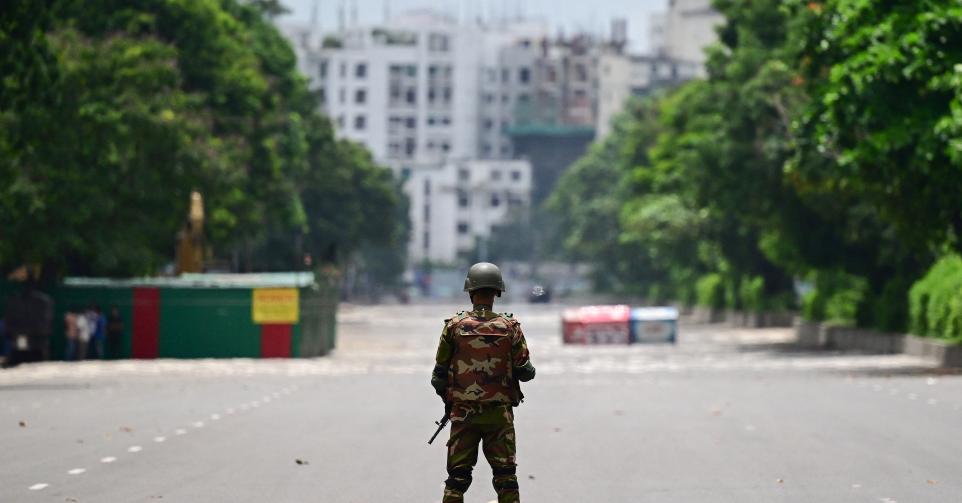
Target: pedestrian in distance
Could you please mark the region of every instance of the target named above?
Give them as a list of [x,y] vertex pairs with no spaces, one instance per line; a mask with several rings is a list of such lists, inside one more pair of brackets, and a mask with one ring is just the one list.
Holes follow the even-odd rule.
[[75,355],[74,360],[80,361],[87,358],[88,347],[94,328],[92,317],[85,311],[81,311],[76,314],[77,340]]
[[495,297],[500,297],[505,288],[500,270],[496,265],[484,262],[471,265],[464,284],[464,291],[468,293],[473,306],[470,311],[458,313],[445,321],[436,356],[436,363],[430,383],[445,402],[445,417],[439,424],[439,432],[447,419],[451,424],[450,438],[447,444],[447,475],[442,503],[463,503],[464,495],[472,481],[472,472],[478,457],[479,443],[493,473],[493,485],[500,503],[520,503],[520,498],[516,470],[516,443],[514,423],[514,410],[523,400],[519,382],[534,379],[535,373],[520,324],[512,315],[492,311]]
[[91,354],[93,359],[103,359],[106,334],[106,319],[99,305],[94,304],[89,312],[92,319],[93,329],[91,339]]
[[64,360],[71,361],[76,358],[79,333],[77,319],[79,315],[71,309],[64,313],[64,331],[65,335]]
[[119,359],[121,354],[121,346],[123,341],[124,327],[124,323],[117,306],[112,306],[107,321],[107,350],[109,359]]

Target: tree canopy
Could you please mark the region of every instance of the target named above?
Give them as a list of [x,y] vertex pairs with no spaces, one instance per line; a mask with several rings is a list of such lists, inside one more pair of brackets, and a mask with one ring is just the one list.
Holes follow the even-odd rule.
[[962,111],[962,6],[948,0],[920,2],[763,0],[754,2],[715,0],[715,7],[725,16],[718,43],[708,49],[707,78],[632,104],[617,120],[614,133],[595,146],[561,180],[548,205],[564,223],[564,248],[571,258],[593,262],[604,288],[647,295],[653,299],[716,302],[731,308],[760,310],[796,307],[796,285],[807,282],[814,288],[801,301],[813,317],[826,317],[827,298],[849,306],[835,316],[849,322],[897,330],[906,326],[907,290],[941,252],[960,248],[962,157],[959,137]]
[[335,264],[354,259],[364,246],[402,251],[406,222],[398,208],[405,206],[396,181],[361,146],[335,138],[330,121],[318,113],[318,103],[297,71],[294,51],[269,21],[279,5],[275,2],[240,2],[236,0],[149,0],[133,3],[118,0],[33,2],[18,0],[7,3],[0,15],[0,71],[0,266],[41,263],[64,274],[149,275],[171,261],[175,234],[185,218],[190,192],[198,189],[205,196],[206,229],[214,260],[230,261],[237,270],[291,269],[305,252]]

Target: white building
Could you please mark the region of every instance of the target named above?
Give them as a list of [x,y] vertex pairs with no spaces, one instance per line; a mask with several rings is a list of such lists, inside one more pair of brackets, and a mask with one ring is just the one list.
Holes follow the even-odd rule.
[[644,96],[660,88],[675,86],[688,80],[705,77],[705,48],[717,41],[716,27],[725,21],[723,16],[712,8],[711,0],[668,0],[668,11],[654,15],[650,19],[649,32],[651,55],[632,55],[614,52],[605,53],[600,59],[598,94],[597,137],[601,139],[611,131],[611,122],[618,113],[624,109],[625,101],[631,96]]
[[473,251],[489,237],[493,226],[503,222],[511,211],[525,211],[530,203],[531,183],[531,164],[523,160],[450,160],[445,163],[412,171],[405,184],[405,190],[410,198],[412,238],[409,244],[409,259],[415,263],[426,260],[437,263],[454,264],[464,255]]
[[[723,16],[712,7],[712,0],[669,0],[667,13],[655,16],[651,20],[652,47],[657,49],[656,55],[664,55],[674,60],[704,65],[706,58],[703,49],[717,41],[716,27],[724,22]],[[657,41],[656,36],[662,38]]]
[[597,138],[603,138],[610,132],[612,120],[624,109],[626,101],[632,96],[645,96],[658,89],[675,86],[683,82],[701,77],[704,73],[703,64],[677,60],[664,56],[646,56],[611,53],[603,55],[599,60],[598,108],[596,131]]

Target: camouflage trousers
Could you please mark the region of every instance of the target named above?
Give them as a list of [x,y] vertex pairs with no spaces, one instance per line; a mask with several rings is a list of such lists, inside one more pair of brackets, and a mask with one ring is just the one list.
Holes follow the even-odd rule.
[[520,503],[519,488],[516,475],[516,442],[513,422],[494,424],[478,424],[467,421],[451,421],[451,438],[448,442],[447,466],[448,478],[445,482],[445,489],[442,503],[464,503],[464,493],[472,482],[472,471],[477,461],[480,443],[484,454],[493,471],[493,484],[498,496],[498,503]]

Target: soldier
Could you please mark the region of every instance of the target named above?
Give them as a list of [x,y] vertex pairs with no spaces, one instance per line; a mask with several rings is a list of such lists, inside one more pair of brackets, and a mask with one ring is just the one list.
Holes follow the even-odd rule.
[[472,311],[459,313],[446,321],[440,340],[431,382],[437,393],[444,399],[451,423],[450,439],[447,444],[447,477],[442,503],[464,503],[464,493],[472,483],[472,470],[477,461],[479,442],[493,473],[493,483],[500,503],[518,503],[520,499],[516,471],[516,446],[513,410],[523,399],[519,382],[533,380],[535,373],[520,325],[511,315],[492,311],[495,296],[499,297],[505,289],[500,270],[495,264],[481,262],[471,266],[464,283],[464,291],[468,292],[473,306]]

